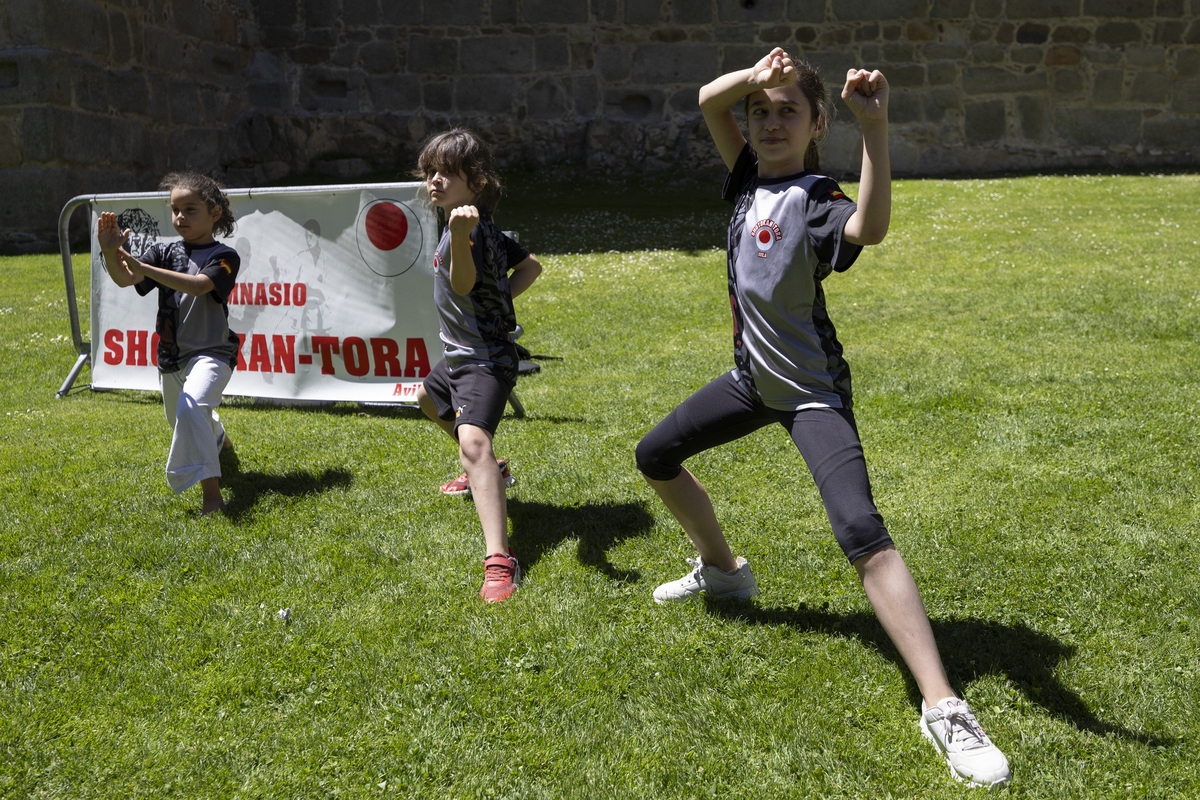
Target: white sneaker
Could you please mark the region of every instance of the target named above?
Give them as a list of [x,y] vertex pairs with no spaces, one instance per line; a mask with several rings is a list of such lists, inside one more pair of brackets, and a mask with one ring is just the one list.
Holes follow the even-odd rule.
[[960,782],[965,780],[974,786],[995,787],[1008,783],[1012,775],[1005,755],[995,746],[984,732],[965,701],[950,696],[928,710],[922,700],[921,733],[931,741],[948,762],[953,777]]
[[732,573],[727,573],[716,567],[705,563],[701,557],[687,561],[694,566],[693,571],[678,580],[662,584],[654,591],[653,596],[656,603],[687,601],[703,592],[710,599],[749,599],[757,594],[757,585],[748,562],[742,557],[736,558],[737,570]]

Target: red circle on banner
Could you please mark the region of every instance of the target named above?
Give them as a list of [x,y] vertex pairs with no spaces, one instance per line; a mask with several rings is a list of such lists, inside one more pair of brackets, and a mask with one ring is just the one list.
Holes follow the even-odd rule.
[[424,253],[425,233],[428,211],[419,212],[403,201],[389,198],[370,199],[364,196],[355,223],[354,241],[364,266],[377,275],[390,278],[399,276],[411,269],[424,254],[431,260],[433,255]]
[[368,209],[364,223],[365,230],[370,241],[378,250],[389,251],[401,246],[408,234],[408,222],[404,211],[395,204],[381,202],[373,205]]

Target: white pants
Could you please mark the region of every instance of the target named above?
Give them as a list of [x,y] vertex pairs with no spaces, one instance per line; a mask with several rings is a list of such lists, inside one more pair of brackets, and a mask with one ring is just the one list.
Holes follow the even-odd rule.
[[219,453],[226,434],[216,411],[222,400],[222,394],[232,375],[232,369],[227,363],[208,356],[196,356],[175,372],[160,374],[165,414],[173,432],[166,468],[167,479],[174,492],[180,493],[206,478],[220,477]]

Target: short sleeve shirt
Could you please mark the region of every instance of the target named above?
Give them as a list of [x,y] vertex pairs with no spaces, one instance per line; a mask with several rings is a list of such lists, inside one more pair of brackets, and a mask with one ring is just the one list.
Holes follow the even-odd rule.
[[760,179],[753,151],[747,145],[726,181],[723,197],[736,205],[728,233],[728,280],[734,327],[736,373],[771,408],[790,411],[816,407],[851,408],[850,372],[825,305],[822,282],[831,272],[848,270],[862,249],[843,240],[843,227],[857,207],[831,178],[806,172],[777,179]]
[[240,256],[232,247],[216,242],[203,246],[192,246],[180,241],[156,243],[139,258],[143,263],[185,274],[208,276],[213,281],[214,289],[201,297],[170,289],[147,277],[134,285],[139,294],[145,295],[157,287],[159,304],[156,326],[159,342],[157,351],[158,367],[161,372],[175,372],[188,360],[198,355],[208,355],[236,367],[241,339],[228,328],[227,300],[234,287],[240,266]]
[[470,234],[471,250],[476,272],[476,283],[465,296],[455,292],[450,281],[450,234],[448,226],[438,244],[434,261],[434,298],[438,313],[445,356],[452,367],[468,363],[487,364],[515,371],[518,365],[517,353],[510,337],[516,322],[509,282],[509,269],[529,257],[529,251],[499,230],[485,210],[480,208],[480,221]]

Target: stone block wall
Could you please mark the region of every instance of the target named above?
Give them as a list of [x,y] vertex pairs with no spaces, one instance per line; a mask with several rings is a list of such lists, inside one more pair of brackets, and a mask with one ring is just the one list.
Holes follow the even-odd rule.
[[[0,15],[0,252],[53,248],[59,209],[75,195],[152,189],[164,171],[188,165],[216,174],[232,186],[402,178],[424,136],[454,124],[471,124],[492,141],[502,165],[690,175],[720,170],[697,108],[697,88],[721,72],[747,66],[778,43],[818,65],[836,97],[840,78],[851,65],[883,69],[894,89],[891,107],[893,165],[898,177],[1067,169],[1127,169],[1200,167],[1200,0],[8,0]],[[845,108],[823,148],[823,164],[834,175],[856,177],[859,145],[852,117]]]

